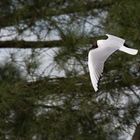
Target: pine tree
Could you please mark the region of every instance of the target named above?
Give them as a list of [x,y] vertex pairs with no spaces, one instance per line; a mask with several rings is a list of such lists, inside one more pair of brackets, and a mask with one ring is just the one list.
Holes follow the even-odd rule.
[[[19,52],[9,54],[10,60],[0,65],[0,139],[4,140],[8,139],[13,140],[75,140],[111,140],[120,139],[120,136],[129,131],[131,127],[135,127],[139,122],[139,118],[140,96],[139,97],[140,76],[139,53],[135,58],[117,51],[106,63],[103,76],[99,85],[100,89],[98,93],[95,93],[91,85],[88,72],[87,61],[88,48],[92,45],[92,43],[107,32],[120,36],[127,39],[129,45],[139,49],[139,17],[140,3],[138,0],[134,1],[128,0],[115,0],[117,1],[109,0],[96,1],[90,0],[54,0],[50,1],[46,0],[1,0],[0,5],[0,27],[1,35],[0,48],[21,48],[19,49],[31,48],[29,54],[24,53],[22,61],[23,68],[18,62]],[[47,71],[49,75],[40,72],[40,58],[45,56],[48,48],[54,50],[53,61],[52,70],[63,72],[63,77],[52,76],[48,67],[43,71]],[[33,34],[36,41],[28,40]],[[43,65],[49,63],[49,60],[42,62]],[[56,33],[58,40],[54,39]],[[10,38],[9,41],[4,39]],[[50,38],[55,40],[48,40]]]

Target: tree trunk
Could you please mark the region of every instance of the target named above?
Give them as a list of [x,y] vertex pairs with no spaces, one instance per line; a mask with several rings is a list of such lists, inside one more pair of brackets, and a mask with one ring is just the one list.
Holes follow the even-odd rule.
[[132,140],[140,140],[140,123],[139,123],[136,128],[136,129],[132,138]]

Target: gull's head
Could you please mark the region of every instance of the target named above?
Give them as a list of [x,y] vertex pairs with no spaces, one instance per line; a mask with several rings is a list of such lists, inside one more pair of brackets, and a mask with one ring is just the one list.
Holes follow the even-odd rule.
[[92,45],[89,49],[89,51],[93,49],[94,49],[98,48],[97,41],[95,41],[95,43],[94,41]]

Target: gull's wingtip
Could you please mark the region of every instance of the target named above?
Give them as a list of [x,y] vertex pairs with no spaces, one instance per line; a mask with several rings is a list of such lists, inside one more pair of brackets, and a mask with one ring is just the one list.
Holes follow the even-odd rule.
[[137,49],[133,49],[130,54],[133,55],[137,55],[138,54],[138,50]]
[[124,46],[122,46],[122,48],[121,46],[119,50],[132,55],[136,55],[138,52],[138,50],[136,49],[128,48]]
[[137,55],[138,54],[138,50],[137,49],[133,49],[131,55]]
[[138,50],[136,50],[134,55],[138,54]]
[[95,92],[99,91],[98,90],[98,88],[97,87],[93,87]]

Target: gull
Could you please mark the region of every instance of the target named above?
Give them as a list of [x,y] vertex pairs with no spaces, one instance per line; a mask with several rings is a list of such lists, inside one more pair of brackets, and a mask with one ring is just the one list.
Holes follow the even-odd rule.
[[102,76],[103,72],[104,64],[108,57],[113,53],[118,50],[119,50],[132,55],[136,55],[138,52],[138,50],[136,49],[128,48],[128,46],[125,42],[125,40],[119,37],[113,35],[107,34],[105,35],[108,37],[107,39],[97,40],[95,44],[93,45],[88,54],[88,65],[90,77],[92,85],[96,93],[97,90],[98,92],[98,86],[99,78]]

